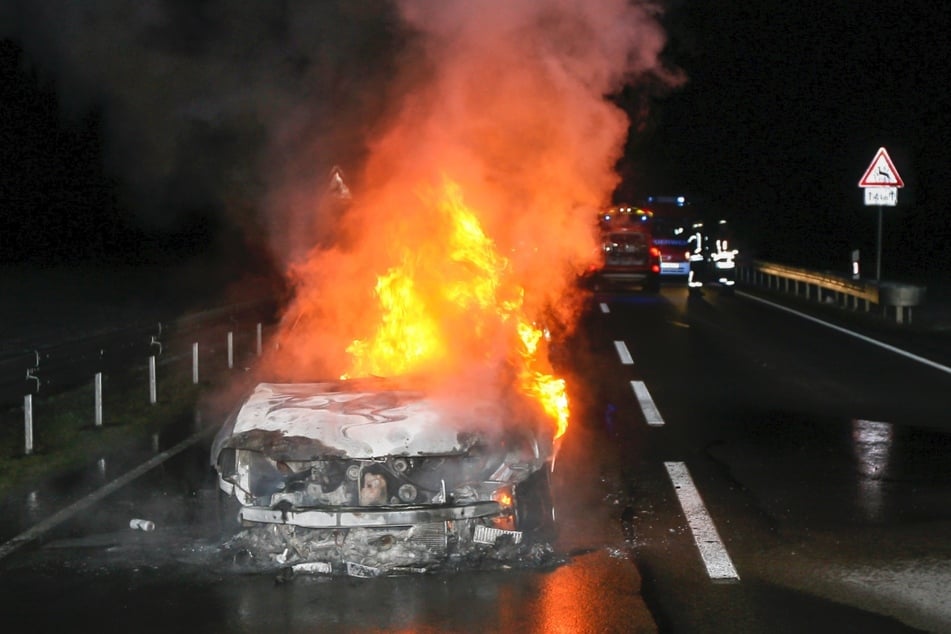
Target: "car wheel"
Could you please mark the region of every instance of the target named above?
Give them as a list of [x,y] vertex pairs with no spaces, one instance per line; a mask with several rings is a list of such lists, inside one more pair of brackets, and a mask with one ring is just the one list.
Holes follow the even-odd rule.
[[552,540],[556,535],[555,512],[551,491],[550,470],[547,466],[533,474],[527,479],[516,486],[515,494],[516,518],[516,529],[528,534],[539,540]]
[[657,277],[649,279],[646,283],[644,287],[647,292],[652,293],[658,293],[660,290],[660,281]]
[[217,513],[218,525],[220,534],[227,537],[237,532],[242,526],[238,514],[241,506],[234,496],[226,493],[220,489],[217,489]]

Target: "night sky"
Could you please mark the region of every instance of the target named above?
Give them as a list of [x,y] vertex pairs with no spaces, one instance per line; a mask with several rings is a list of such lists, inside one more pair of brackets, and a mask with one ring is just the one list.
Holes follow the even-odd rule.
[[735,220],[750,250],[762,258],[846,270],[851,249],[860,248],[868,271],[874,258],[877,208],[865,206],[858,182],[879,147],[885,146],[905,183],[897,207],[884,209],[883,276],[951,272],[949,185],[951,122],[951,66],[946,39],[951,22],[951,5],[938,1],[855,2],[839,0],[797,2],[708,0],[680,3],[668,13],[669,55],[691,78],[682,89],[657,102],[652,114],[653,133],[630,142],[625,174],[641,173],[628,179],[632,189],[686,190],[717,212]]
[[[874,255],[876,210],[865,207],[857,182],[880,146],[886,147],[907,186],[899,192],[899,207],[885,209],[883,277],[938,277],[951,269],[951,213],[949,201],[951,123],[950,66],[945,40],[951,24],[950,4],[940,1],[779,1],[697,0],[670,2],[663,20],[670,38],[665,54],[669,64],[682,70],[688,81],[674,90],[638,85],[610,97],[630,112],[635,124],[618,170],[624,179],[614,198],[634,201],[648,194],[686,194],[707,212],[731,218],[745,252],[765,259],[847,271],[850,249],[861,248],[869,266]],[[90,93],[77,100],[77,80],[57,66],[57,57],[21,14],[16,25],[0,26],[0,246],[2,263],[98,262],[156,264],[210,252],[267,265],[264,245],[255,244],[254,209],[263,184],[253,178],[258,166],[274,157],[261,156],[263,130],[252,116],[241,125],[192,124],[187,142],[162,173],[172,183],[160,191],[127,176],[135,153],[116,154],[118,132],[107,101]],[[369,118],[380,115],[383,74],[365,60],[390,56],[403,42],[390,28],[390,18],[369,15],[384,3],[359,2],[360,10],[327,10],[320,80],[334,87],[335,107]],[[189,3],[169,2],[180,7],[182,25],[162,46],[200,49],[226,32],[213,15],[191,15]],[[314,76],[316,53],[291,50],[274,66],[288,92],[297,78]],[[268,27],[270,41],[280,43],[289,27],[279,24]],[[175,209],[157,222],[154,210],[159,205]],[[150,165],[143,149],[143,170]]]

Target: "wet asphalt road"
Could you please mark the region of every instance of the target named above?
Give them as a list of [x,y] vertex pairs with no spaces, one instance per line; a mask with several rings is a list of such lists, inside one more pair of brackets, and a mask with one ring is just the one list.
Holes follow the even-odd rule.
[[[725,297],[712,290],[695,300],[667,288],[662,298],[605,296],[608,312],[595,315],[599,335],[590,343],[599,364],[612,356],[606,340],[623,340],[634,362],[602,388],[597,401],[619,403],[613,415],[620,443],[631,453],[623,479],[633,519],[637,562],[643,578],[644,593],[660,628],[671,631],[905,631],[909,627],[942,632],[951,628],[951,609],[946,589],[951,581],[951,450],[950,369],[941,370],[755,300],[745,292]],[[737,582],[710,582],[663,462],[683,461],[689,469],[740,577]],[[902,331],[876,322],[832,312],[822,318],[951,368],[946,332]],[[622,378],[644,380],[664,418],[664,427],[647,427],[644,415],[625,391]]]
[[[658,295],[615,293],[596,296],[578,338],[566,353],[574,407],[573,423],[555,471],[562,563],[542,569],[492,570],[371,580],[302,578],[280,580],[275,574],[251,574],[222,559],[213,490],[203,440],[89,509],[0,560],[0,594],[12,631],[51,631],[96,626],[154,632],[184,625],[192,631],[555,631],[800,632],[806,630],[880,632],[951,629],[946,589],[951,578],[951,437],[948,402],[951,374],[758,302],[743,293],[730,297],[711,291],[691,301],[683,287],[669,285]],[[63,504],[63,495],[93,490],[157,451],[145,438],[137,452],[93,466],[81,476],[39,486],[34,496],[5,502],[1,543]],[[682,463],[688,470],[739,579],[711,580],[665,464]],[[840,324],[951,367],[945,333],[899,331],[848,318]],[[630,381],[643,381],[664,424],[649,425]],[[130,517],[154,519],[158,528],[149,534],[127,528]],[[160,439],[163,449],[195,430],[195,423],[183,420],[178,436]]]

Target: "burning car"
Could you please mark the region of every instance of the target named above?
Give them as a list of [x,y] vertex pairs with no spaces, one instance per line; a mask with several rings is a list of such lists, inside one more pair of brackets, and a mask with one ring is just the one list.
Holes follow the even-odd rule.
[[244,536],[271,550],[279,564],[325,562],[328,567],[342,566],[380,572],[430,566],[455,555],[545,541],[551,537],[555,519],[549,482],[557,446],[550,423],[515,396],[506,403],[495,399],[461,405],[458,398],[443,398],[404,387],[391,380],[366,379],[311,383],[259,383],[225,422],[212,444],[211,460],[223,499],[235,509],[230,521],[252,530]]

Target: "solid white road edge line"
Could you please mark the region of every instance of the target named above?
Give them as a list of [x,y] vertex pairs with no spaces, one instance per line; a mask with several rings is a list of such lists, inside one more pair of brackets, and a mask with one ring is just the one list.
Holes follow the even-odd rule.
[[641,408],[647,424],[651,426],[663,426],[665,422],[651,396],[644,382],[632,380],[630,383]]
[[622,364],[627,365],[633,365],[634,361],[626,345],[623,341],[614,341],[614,345],[617,351],[620,358]]
[[600,305],[600,309],[602,313],[606,314],[610,313],[610,309],[607,303],[601,301]]
[[215,427],[210,427],[194,434],[165,451],[155,455],[149,460],[38,523],[26,531],[14,537],[0,546],[0,559],[4,558],[23,545],[36,539],[48,531],[99,501],[197,442],[206,435],[213,431]]
[[739,580],[739,576],[703,503],[684,462],[666,462],[664,463],[710,578],[717,580]]
[[951,374],[951,367],[946,366],[869,337],[787,307],[737,290],[736,294],[741,296],[787,312],[861,340],[907,358],[947,373]]

